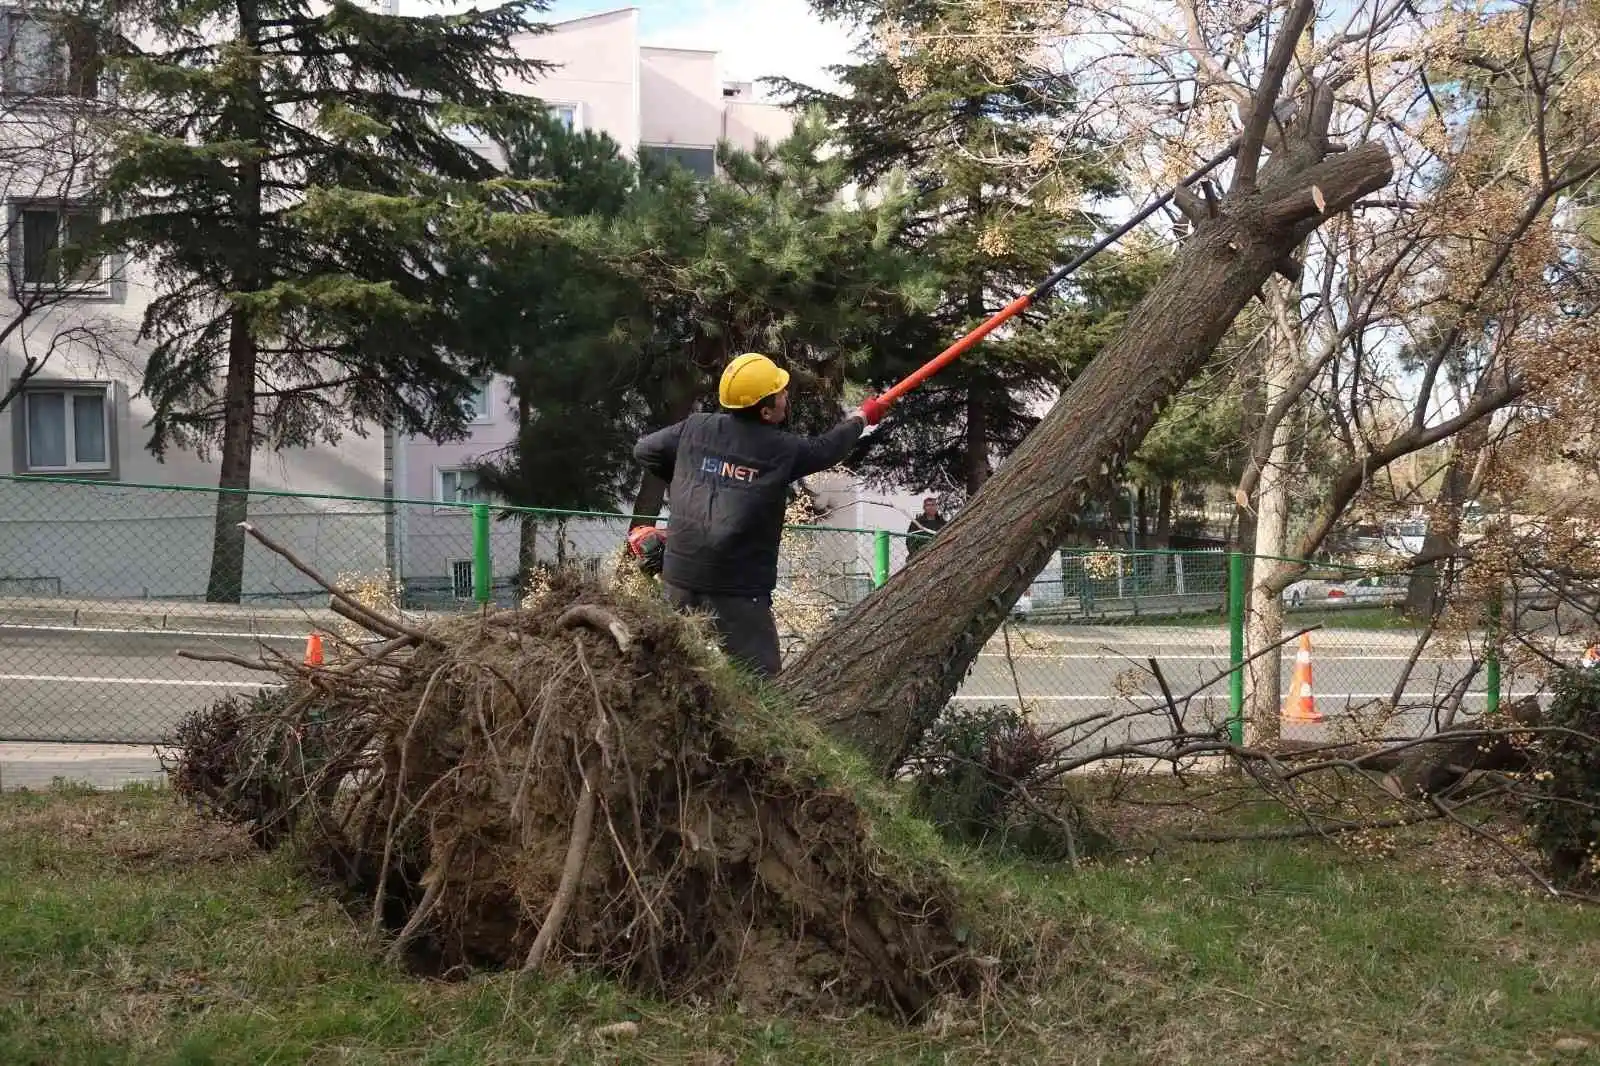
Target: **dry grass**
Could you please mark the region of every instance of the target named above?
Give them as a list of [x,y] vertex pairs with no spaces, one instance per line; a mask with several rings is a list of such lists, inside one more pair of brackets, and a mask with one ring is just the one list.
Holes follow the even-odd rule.
[[940,1011],[926,1026],[908,1029],[863,1013],[846,1019],[773,1020],[726,1009],[667,1008],[590,979],[488,976],[455,983],[415,980],[381,964],[380,953],[335,901],[298,877],[288,856],[262,856],[234,833],[199,822],[166,793],[58,794],[0,796],[0,1060],[9,1066],[146,1063],[806,1063],[1263,1062],[1516,1063],[1600,1060],[1600,914],[1369,857],[1360,850],[1306,842],[1212,846],[1083,870],[1008,868],[1004,878],[1031,913],[1053,913],[1079,944],[1076,957],[1051,960],[1056,973],[1048,988]]

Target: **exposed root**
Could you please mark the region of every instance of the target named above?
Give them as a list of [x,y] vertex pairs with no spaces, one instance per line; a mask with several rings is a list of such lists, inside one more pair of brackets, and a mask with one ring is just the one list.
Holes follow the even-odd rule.
[[[814,730],[760,703],[707,644],[703,631],[658,600],[607,591],[563,575],[522,610],[476,613],[404,631],[412,623],[377,617],[370,628],[382,639],[314,669],[286,660],[277,670],[288,685],[262,714],[232,716],[221,730],[196,730],[178,768],[212,767],[212,778],[270,782],[272,788],[238,788],[275,828],[271,842],[296,827],[318,863],[370,909],[374,928],[395,934],[387,954],[440,973],[570,966],[602,972],[655,996],[734,996],[752,1008],[850,1010],[872,1005],[912,1018],[942,996],[984,994],[1006,950],[979,950],[972,920],[936,851],[885,842],[882,820],[902,816],[881,785],[853,780]],[[211,740],[253,756],[217,762]]]
[[541,967],[565,920],[576,894],[588,852],[598,800],[598,795],[593,785],[593,768],[585,764],[582,769],[582,795],[575,814],[561,879],[545,920],[541,926],[522,968],[524,972],[536,971]]

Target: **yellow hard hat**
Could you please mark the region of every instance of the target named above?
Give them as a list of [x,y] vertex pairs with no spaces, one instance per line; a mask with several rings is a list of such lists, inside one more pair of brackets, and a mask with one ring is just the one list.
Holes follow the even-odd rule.
[[747,353],[738,356],[729,363],[722,375],[719,388],[719,402],[724,408],[739,409],[752,407],[786,388],[790,379],[788,372],[779,367],[767,356],[755,353]]

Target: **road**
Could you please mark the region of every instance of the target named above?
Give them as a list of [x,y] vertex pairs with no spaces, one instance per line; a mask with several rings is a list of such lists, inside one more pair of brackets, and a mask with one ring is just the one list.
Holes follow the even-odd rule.
[[[257,653],[256,638],[239,634],[0,624],[0,740],[155,743],[185,714],[230,693],[249,693],[271,678],[233,665],[202,663],[176,658],[177,648],[225,652],[252,659]],[[1171,728],[1166,706],[1148,669],[1147,657],[1156,657],[1190,728],[1226,718],[1227,700],[1225,634],[1220,629],[1174,630],[1099,627],[1027,630],[1013,639],[1010,657],[996,644],[980,658],[956,699],[962,704],[1015,702],[1019,693],[1038,722],[1051,728],[1092,716],[1100,717],[1061,736],[1073,746],[1085,749],[1163,735]],[[1408,634],[1329,630],[1314,634],[1314,686],[1318,710],[1328,719],[1320,725],[1285,723],[1285,735],[1321,740],[1350,718],[1350,707],[1390,696],[1411,651]],[[1412,707],[1385,730],[1392,735],[1425,731],[1430,709],[1466,669],[1462,662],[1424,657],[1412,674],[1401,705]],[[269,646],[296,658],[303,653],[304,637],[270,638]],[[1462,703],[1467,711],[1482,710],[1484,698],[1480,677]],[[1286,653],[1281,690],[1287,688],[1293,655]],[[1527,691],[1507,678],[1507,697]]]

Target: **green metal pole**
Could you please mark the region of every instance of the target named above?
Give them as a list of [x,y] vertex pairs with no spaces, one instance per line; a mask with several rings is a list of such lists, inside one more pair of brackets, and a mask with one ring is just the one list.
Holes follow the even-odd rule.
[[1234,552],[1228,556],[1228,597],[1230,648],[1229,699],[1230,703],[1229,728],[1232,743],[1242,746],[1243,738],[1244,677],[1245,560],[1242,553]]
[[1490,605],[1486,655],[1486,712],[1491,715],[1496,713],[1500,705],[1501,693],[1501,667],[1498,651],[1501,617],[1501,602],[1497,596]]
[[890,547],[890,533],[886,530],[876,530],[874,536],[874,559],[873,578],[874,588],[882,587],[887,581],[889,576],[891,554]]
[[474,504],[472,509],[473,525],[474,560],[473,571],[475,600],[480,604],[488,604],[492,599],[492,558],[490,550],[490,513],[487,504]]

